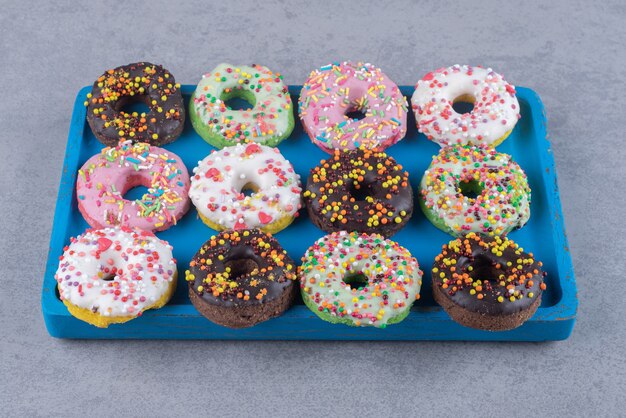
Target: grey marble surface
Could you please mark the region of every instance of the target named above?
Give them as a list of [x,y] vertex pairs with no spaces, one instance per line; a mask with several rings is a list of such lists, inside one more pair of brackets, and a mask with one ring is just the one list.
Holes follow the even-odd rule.
[[[322,7],[313,2],[247,1],[193,2],[177,5],[172,2],[41,2],[0,2],[0,196],[3,215],[0,225],[0,353],[0,414],[8,416],[64,415],[159,416],[223,416],[323,416],[327,414],[373,416],[443,415],[518,416],[623,416],[626,406],[624,267],[625,146],[624,127],[626,5],[623,1],[479,2],[445,5],[440,2],[363,2]],[[480,343],[186,342],[169,341],[99,342],[55,340],[46,333],[40,307],[40,289],[72,105],[78,88],[91,83],[105,68],[145,59],[166,65],[181,83],[196,83],[200,74],[222,61],[237,63],[259,62],[284,73],[288,84],[302,83],[310,69],[336,59],[360,59],[379,64],[397,84],[412,84],[427,71],[453,62],[491,65],[515,84],[533,87],[544,99],[579,292],[579,320],[569,341],[542,344]]]

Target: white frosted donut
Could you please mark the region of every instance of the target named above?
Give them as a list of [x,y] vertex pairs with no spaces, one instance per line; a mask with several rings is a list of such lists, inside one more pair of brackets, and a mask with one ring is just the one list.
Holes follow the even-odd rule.
[[112,323],[124,322],[141,315],[144,310],[163,306],[170,298],[176,285],[176,262],[172,254],[172,248],[168,243],[157,238],[151,232],[123,227],[112,227],[101,229],[87,230],[84,234],[72,239],[70,245],[64,248],[55,277],[61,299],[73,315],[80,319],[100,327],[105,327]]
[[[442,68],[427,74],[417,82],[415,91],[411,100],[413,110],[415,114],[418,130],[430,139],[442,146],[460,144],[470,144],[496,146],[504,140],[512,130],[520,117],[519,106],[514,86],[505,81],[503,77],[489,68],[475,67],[464,65],[455,65],[447,68]],[[454,102],[471,102],[474,106],[471,112],[460,114],[453,109]]]
[[[285,159],[277,148],[252,143],[240,144],[215,151],[199,162],[193,173],[189,195],[203,221],[210,227],[218,230],[259,228],[268,233],[275,233],[289,225],[301,207],[301,191],[300,178],[289,161]],[[247,189],[253,192],[249,197],[243,192]]]

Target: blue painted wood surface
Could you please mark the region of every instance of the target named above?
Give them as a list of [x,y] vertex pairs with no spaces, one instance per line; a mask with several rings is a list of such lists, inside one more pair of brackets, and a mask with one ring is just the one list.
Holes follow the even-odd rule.
[[[125,324],[113,325],[106,329],[99,329],[72,317],[57,296],[54,276],[62,250],[71,237],[82,233],[88,226],[77,209],[75,186],[77,171],[88,158],[102,149],[102,144],[96,140],[86,122],[86,109],[83,104],[91,87],[85,87],[78,94],[74,108],[57,202],[42,293],[42,305],[45,322],[50,335],[61,338],[112,339],[176,339],[313,340],[475,340],[530,341],[563,340],[570,335],[576,318],[577,302],[575,279],[561,209],[554,161],[547,136],[546,115],[540,99],[533,90],[517,87],[522,117],[509,137],[497,150],[511,154],[527,173],[532,191],[531,219],[523,229],[511,233],[510,237],[541,259],[548,274],[542,304],[533,317],[518,329],[504,332],[488,332],[467,328],[455,323],[432,299],[430,281],[430,267],[441,246],[452,238],[431,225],[418,208],[408,225],[392,238],[413,252],[425,273],[421,299],[417,301],[407,319],[386,329],[358,328],[325,323],[299,302],[281,316],[247,329],[233,330],[214,324],[200,315],[188,300],[186,283],[181,279],[170,303],[159,310],[146,311],[143,316]],[[411,184],[416,191],[422,175],[439,147],[417,132],[413,115],[409,112],[407,137],[386,151],[409,170]],[[173,244],[181,278],[193,254],[215,232],[201,223],[193,207],[178,225],[157,235]],[[327,155],[312,144],[298,121],[291,137],[279,145],[281,151],[305,181],[310,169]],[[315,240],[324,234],[307,219],[305,209],[289,228],[275,235],[294,260],[298,260]],[[163,147],[181,156],[189,171],[213,149],[196,134],[188,121],[184,131],[178,140]],[[181,88],[186,102],[195,86],[186,85]],[[300,86],[290,86],[290,92],[296,105]],[[413,87],[400,87],[404,94],[410,98]]]

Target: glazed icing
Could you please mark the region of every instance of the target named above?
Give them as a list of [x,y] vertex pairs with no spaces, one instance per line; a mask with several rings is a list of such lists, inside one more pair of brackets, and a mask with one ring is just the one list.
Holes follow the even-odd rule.
[[[264,228],[286,217],[294,217],[301,207],[301,189],[299,175],[295,172],[291,163],[284,158],[278,149],[258,144],[238,144],[212,153],[201,161],[193,171],[189,193],[191,200],[201,215],[224,229],[235,229]],[[256,191],[247,197],[241,190],[248,187]]]
[[[435,219],[437,223],[441,222],[447,231],[456,236],[473,232],[491,235],[500,235],[505,234],[516,228],[520,228],[528,221],[530,214],[531,193],[525,173],[512,159],[510,155],[496,152],[493,148],[468,145],[442,148],[422,177],[420,188],[422,203]],[[473,182],[476,194],[475,198],[465,196],[461,188]]]
[[89,230],[77,237],[71,239],[71,243],[65,248],[55,275],[61,299],[75,306],[90,310],[94,313],[107,317],[128,316],[137,316],[164,296],[175,279],[176,261],[172,255],[172,247],[149,232],[137,229],[133,230],[119,227],[96,230]]
[[[326,314],[357,326],[367,326],[384,327],[396,317],[402,317],[419,296],[423,274],[416,259],[404,248],[395,242],[384,238],[377,234],[360,234],[353,232],[340,231],[324,236],[308,249],[302,259],[303,264],[300,269],[300,279],[302,295],[307,305],[312,304],[318,308],[318,313]],[[356,289],[347,284],[345,278],[355,274],[363,274],[368,280],[364,286]]]
[[[326,152],[332,153],[333,149],[352,149],[361,147],[382,150],[394,144],[403,138],[406,132],[406,118],[408,106],[406,100],[395,83],[388,78],[380,69],[368,63],[341,62],[324,66],[311,72],[301,91],[299,102],[299,116],[308,134],[313,142]],[[350,118],[345,115],[352,110],[361,111],[366,116],[360,120]]]
[[[221,137],[224,146],[247,142],[274,145],[278,138],[282,139],[288,136],[293,128],[293,114],[291,98],[280,74],[276,73],[261,65],[245,66],[234,66],[223,62],[212,71],[203,75],[195,91],[192,101],[192,110],[202,123],[214,135]],[[232,110],[225,104],[228,97],[249,97],[253,96],[255,102],[251,110]]]
[[[151,231],[167,229],[185,214],[189,207],[188,191],[189,187],[189,176],[186,168],[181,159],[172,152],[144,143],[133,144],[129,141],[123,141],[118,146],[104,148],[100,153],[91,157],[78,172],[76,188],[79,208],[90,225],[95,228],[116,225],[135,227]],[[127,191],[141,184],[149,189],[142,198],[132,201],[122,198]]]
[[[519,105],[515,92],[515,87],[505,81],[502,76],[489,68],[475,67],[464,65],[455,65],[447,68],[442,68],[427,74],[417,82],[411,101],[417,124],[417,129],[431,140],[443,146],[459,144],[464,145],[469,143],[474,144],[496,145],[504,139],[513,128],[520,117]],[[452,108],[456,98],[463,98],[459,101],[475,100],[473,110],[469,113],[459,114]]]

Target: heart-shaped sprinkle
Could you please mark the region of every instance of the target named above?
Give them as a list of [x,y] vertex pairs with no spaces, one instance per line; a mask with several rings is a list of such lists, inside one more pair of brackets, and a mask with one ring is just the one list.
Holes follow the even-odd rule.
[[249,155],[256,153],[261,152],[261,149],[259,145],[254,143],[248,144],[245,150],[246,154]]
[[239,219],[235,224],[234,226],[234,230],[240,230],[247,229],[247,227],[243,219]]
[[220,172],[217,168],[213,167],[212,167],[205,173],[205,177],[208,178],[212,178],[213,180],[217,180],[219,177],[221,173]]
[[106,238],[102,237],[97,240],[98,245],[98,249],[100,252],[105,251],[112,245],[112,241]]
[[259,212],[258,217],[260,221],[262,224],[266,224],[270,223],[273,219],[272,216],[269,215],[264,212],[260,211],[262,212]]

